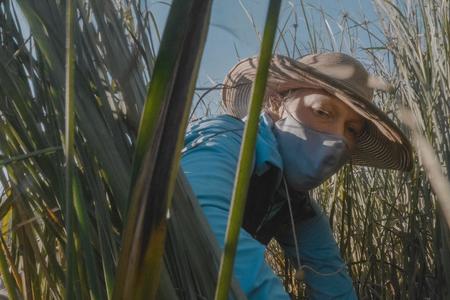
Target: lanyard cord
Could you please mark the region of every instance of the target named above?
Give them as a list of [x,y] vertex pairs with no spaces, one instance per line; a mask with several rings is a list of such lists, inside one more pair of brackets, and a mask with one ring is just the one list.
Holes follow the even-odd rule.
[[303,280],[304,276],[303,269],[308,269],[314,273],[320,276],[332,276],[338,274],[346,268],[346,265],[343,263],[336,271],[327,273],[322,273],[316,270],[312,267],[307,265],[302,265],[300,262],[299,248],[298,244],[297,235],[295,229],[295,225],[292,208],[291,200],[286,181],[284,174],[283,177],[283,181],[286,192],[289,212],[291,225],[296,255],[297,265],[298,263],[297,271],[295,275],[296,279]]
[[299,271],[301,268],[302,270],[302,266],[300,262],[299,251],[298,243],[297,239],[297,235],[295,229],[295,225],[293,216],[291,200],[290,197],[287,184],[286,181],[284,174],[283,177],[283,181],[286,192],[289,211],[290,219],[292,230],[296,255],[296,258]]

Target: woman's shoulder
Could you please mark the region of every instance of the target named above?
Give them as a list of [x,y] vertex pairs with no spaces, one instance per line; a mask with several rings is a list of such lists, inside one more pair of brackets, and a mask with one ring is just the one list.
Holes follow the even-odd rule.
[[208,117],[196,120],[191,122],[188,127],[185,139],[185,143],[189,142],[193,139],[195,139],[201,136],[206,136],[224,134],[228,136],[229,134],[238,136],[242,136],[243,131],[244,127],[244,122],[240,119],[234,117],[230,115],[217,115],[219,116]]
[[229,115],[217,115],[219,116],[208,117],[193,121],[189,124],[185,138],[183,152],[184,153],[190,150],[196,149],[196,150],[214,147],[215,149],[222,148],[227,151],[238,152],[244,128],[244,122],[241,120]]
[[[193,134],[193,135],[202,134],[218,133],[223,132],[235,132],[241,137],[243,132],[245,124],[246,118],[240,119],[234,116],[226,114],[222,114],[224,115],[220,115],[198,119],[190,122],[187,131],[187,136]],[[273,123],[271,119],[266,113],[262,113],[260,117],[258,135],[268,136],[267,135],[271,136]]]
[[[185,144],[182,153],[187,154],[190,150],[205,151],[214,151],[232,154],[238,158],[241,141],[245,124],[243,120],[237,118],[230,115],[220,115],[201,119],[193,122],[189,125],[185,140]],[[258,133],[256,143],[255,160],[257,173],[261,174],[266,171],[269,165],[274,165],[282,169],[282,162],[277,147],[277,143],[272,131],[273,122],[268,115],[262,113],[260,119]]]
[[225,114],[221,115],[214,116],[206,117],[192,121],[188,127],[188,132],[193,131],[204,131],[206,130],[211,131],[215,131],[225,129],[232,129],[236,128],[241,129],[244,127],[244,122],[240,119],[230,115]]

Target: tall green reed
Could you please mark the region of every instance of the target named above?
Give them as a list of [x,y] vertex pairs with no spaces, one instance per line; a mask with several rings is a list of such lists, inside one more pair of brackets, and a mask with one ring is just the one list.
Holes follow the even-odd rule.
[[268,75],[268,71],[272,56],[272,52],[281,4],[281,0],[271,0],[269,4],[263,37],[261,44],[260,53],[255,81],[252,87],[251,97],[249,105],[248,118],[244,130],[232,196],[230,210],[225,238],[224,252],[222,257],[217,288],[215,296],[215,300],[223,300],[228,298],[229,291],[233,270],[239,233],[242,223],[249,183],[251,178],[256,140],[258,129],[258,122],[264,98],[266,84]]
[[[75,89],[73,113],[76,121],[74,126],[73,179],[74,214],[72,230],[64,231],[64,210],[66,206],[63,144],[65,123],[64,108],[65,37],[64,20],[66,2],[19,0],[18,5],[9,0],[0,2],[0,126],[3,133],[0,137],[0,179],[3,190],[0,200],[0,216],[2,223],[0,270],[11,297],[32,299],[63,298],[66,293],[82,299],[99,298],[112,299],[119,257],[121,236],[127,211],[132,169],[132,160],[140,117],[144,105],[146,86],[156,66],[154,49],[159,47],[158,34],[151,11],[145,11],[141,1],[116,2],[107,0],[93,1],[74,1],[74,11],[78,20],[74,23]],[[158,299],[192,298],[198,296],[212,299],[219,265],[219,250],[183,175],[178,174],[177,155],[186,122],[177,122],[185,119],[206,33],[210,2],[192,1],[190,25],[182,30],[190,29],[185,40],[197,40],[196,46],[188,49],[185,41],[177,63],[181,65],[172,83],[177,92],[172,93],[171,116],[161,123],[171,127],[163,136],[163,142],[174,155],[163,149],[159,152],[172,162],[169,181],[175,190],[171,217],[167,220],[169,228],[158,293]],[[72,280],[67,276],[67,257],[64,253],[69,236],[74,238],[73,250],[75,262]],[[176,144],[164,142],[178,129]],[[211,258],[211,264],[206,264],[196,256],[200,253]],[[203,19],[191,17],[195,10],[205,12]],[[233,293],[237,299],[242,298],[239,290],[233,283]],[[17,9],[26,19],[18,19]],[[161,138],[161,128],[157,128],[156,135]],[[176,122],[169,121],[183,113]],[[66,291],[65,281],[72,283]],[[140,269],[138,276],[146,274]]]
[[75,263],[76,259],[74,253],[73,216],[73,197],[75,189],[74,168],[74,136],[75,126],[74,95],[75,97],[74,82],[75,57],[74,50],[74,21],[75,7],[73,1],[69,0],[66,4],[66,41],[65,47],[66,51],[65,62],[65,134],[64,138],[65,166],[65,210],[64,219],[67,238],[65,253],[66,260],[65,299],[74,299],[74,288],[72,283],[75,278]]
[[[72,229],[64,231],[66,199],[64,188],[64,155],[62,151],[64,124],[64,91],[69,91],[64,86],[65,38],[64,23],[65,2],[17,1],[26,21],[17,17],[17,4],[8,1],[0,3],[2,32],[0,59],[2,84],[1,93],[1,152],[7,159],[2,161],[1,185],[7,190],[1,201],[2,220],[8,219],[7,230],[4,234],[6,246],[14,259],[9,262],[11,268],[20,271],[23,278],[15,278],[21,295],[28,298],[61,298],[65,294],[64,281],[70,282],[69,286],[78,298],[104,298],[111,291],[118,245],[118,233],[121,229],[121,212],[126,200],[127,176],[133,134],[132,110],[141,107],[139,93],[145,90],[145,70],[139,67],[126,69],[132,62],[150,58],[151,52],[145,57],[132,52],[134,43],[119,15],[128,7],[115,8],[111,2],[74,3],[78,17],[73,36],[76,61],[75,73],[76,77],[73,109],[67,109],[77,120],[76,126],[70,126],[74,132],[73,168],[73,179],[67,182],[82,190],[71,190],[68,195],[74,193],[75,205]],[[63,251],[72,235],[74,239],[73,250],[75,261],[72,280],[66,276],[66,263],[71,256],[64,256]],[[104,43],[106,35],[115,41],[115,45]],[[136,31],[144,41],[148,36]],[[32,35],[26,36],[28,25]],[[123,71],[128,72],[129,77],[123,75]],[[116,64],[120,59],[125,63]],[[128,110],[125,118],[123,110]]]
[[[410,109],[413,117],[416,121],[418,132],[428,140],[438,155],[441,171],[445,176],[449,177],[450,165],[450,154],[449,150],[450,138],[449,128],[450,112],[447,100],[450,96],[450,18],[449,14],[450,4],[448,0],[434,1],[425,2],[419,1],[405,7],[386,1],[377,3],[379,8],[387,17],[383,23],[384,34],[389,39],[388,48],[393,57],[398,79],[397,84],[397,95],[400,99],[400,103]],[[430,293],[431,297],[446,298],[450,297],[450,229],[443,217],[436,193],[432,191],[431,187],[438,178],[426,179],[425,174],[427,161],[420,159],[417,181],[412,183],[417,185],[417,198],[418,203],[422,202],[426,213],[426,217],[430,218],[429,235],[427,241],[431,247],[423,250],[423,267],[418,268],[426,271],[433,279],[430,284],[428,278],[424,278],[419,274],[414,274],[411,279],[411,284],[420,280],[427,282],[431,289]],[[420,234],[424,235],[423,229],[419,228]],[[424,151],[418,147],[419,153]],[[411,289],[407,293],[412,296]]]
[[161,43],[140,124],[133,163],[130,210],[124,235],[115,290],[114,299],[153,299],[157,293],[161,268],[161,261],[164,250],[167,225],[167,216],[170,210],[174,187],[177,174],[180,154],[199,67],[207,32],[212,1],[183,1],[173,1]]

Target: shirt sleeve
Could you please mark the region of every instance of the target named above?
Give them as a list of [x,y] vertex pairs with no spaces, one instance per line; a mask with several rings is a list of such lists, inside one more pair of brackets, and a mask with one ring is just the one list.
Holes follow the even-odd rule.
[[295,224],[295,234],[297,241],[297,246],[295,243],[292,230],[286,230],[284,233],[277,236],[277,240],[283,249],[286,255],[294,265],[297,265],[297,257],[298,257],[305,273],[305,282],[310,288],[310,299],[357,299],[351,278],[348,273],[346,265],[341,255],[331,230],[328,217],[317,202],[311,198],[311,206],[315,213],[314,217],[301,220]]
[[[220,116],[220,117],[193,124],[189,129],[185,142],[185,147],[182,152],[181,166],[188,179],[221,249],[223,249],[232,192],[244,125],[243,122],[230,116]],[[264,258],[265,246],[257,241],[245,230],[241,229],[238,244],[233,275],[237,280],[249,299],[261,300],[270,299],[286,300],[290,297],[284,290],[281,281],[266,264]]]
[[190,127],[185,140],[185,146],[182,152],[181,166],[188,179],[199,202],[202,207],[215,207],[228,211],[232,192],[242,136],[244,126],[243,122],[230,116],[222,116],[212,119],[208,119],[194,124]]

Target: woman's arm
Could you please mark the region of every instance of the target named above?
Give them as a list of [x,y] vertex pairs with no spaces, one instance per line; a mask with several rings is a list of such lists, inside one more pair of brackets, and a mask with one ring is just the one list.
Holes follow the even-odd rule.
[[[181,165],[204,212],[221,249],[223,249],[230,204],[236,169],[239,153],[242,133],[244,125],[242,121],[226,116],[220,116],[219,118],[211,119],[192,125],[186,137],[185,147],[182,156]],[[256,241],[245,230],[241,230],[235,261],[234,275],[240,284],[242,289],[250,299],[289,299],[288,295],[284,290],[280,280],[266,264],[264,258],[265,246]]]
[[299,257],[305,276],[305,282],[311,289],[311,299],[357,299],[355,292],[353,288],[353,284],[332,233],[327,215],[323,211],[319,204],[314,200],[310,198],[309,206],[314,212],[314,216],[305,218],[296,218],[294,226],[298,249],[296,247],[291,224],[289,229],[279,233],[276,237],[277,240],[282,247],[286,255],[294,265],[297,265],[297,257]]

